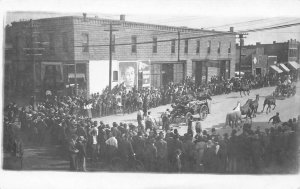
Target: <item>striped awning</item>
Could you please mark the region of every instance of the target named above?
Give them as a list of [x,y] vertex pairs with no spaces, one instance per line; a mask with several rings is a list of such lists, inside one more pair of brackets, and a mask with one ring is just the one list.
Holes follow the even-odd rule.
[[279,64],[282,69],[283,70],[287,72],[291,71],[282,63]]
[[289,61],[288,63],[292,68],[296,70],[300,68],[300,66],[297,62],[293,61]]
[[275,71],[278,73],[282,73],[283,71],[281,69],[274,65],[269,66]]

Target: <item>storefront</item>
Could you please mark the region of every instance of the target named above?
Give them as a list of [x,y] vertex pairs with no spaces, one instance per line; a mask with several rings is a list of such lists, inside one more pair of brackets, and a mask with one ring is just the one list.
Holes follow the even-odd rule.
[[222,78],[226,79],[230,79],[230,60],[206,60],[204,61],[193,61],[193,73],[192,75],[195,79],[196,84],[200,84],[210,82],[212,77]]
[[183,80],[185,76],[184,71],[185,73],[185,62],[181,61],[182,62],[172,62],[168,61],[170,62],[151,62],[151,86],[158,88],[165,86],[170,82],[179,83]]

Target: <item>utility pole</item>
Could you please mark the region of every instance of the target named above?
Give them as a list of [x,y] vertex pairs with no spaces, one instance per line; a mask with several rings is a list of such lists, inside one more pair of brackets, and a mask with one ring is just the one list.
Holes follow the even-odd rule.
[[180,31],[178,31],[178,62],[180,62]]
[[23,48],[23,49],[28,57],[29,55],[32,62],[33,82],[33,87],[32,91],[34,103],[35,106],[37,98],[36,80],[37,80],[36,75],[36,61],[35,56],[40,56],[44,55],[41,53],[46,49],[42,47],[36,47],[36,44],[40,44],[38,45],[41,46],[49,43],[46,42],[36,41],[36,34],[40,33],[36,31],[37,27],[34,23],[32,19],[29,22],[30,35],[30,39],[31,41],[29,47],[30,48]]
[[105,31],[109,31],[109,90],[113,89],[112,88],[111,83],[112,83],[111,79],[112,75],[112,45],[113,31],[119,31],[115,29],[113,29],[113,25],[121,25],[119,24],[114,24],[110,23],[109,26],[109,30],[105,30]]
[[242,56],[242,47],[244,43],[244,37],[245,39],[244,35],[249,35],[246,33],[241,33],[243,34],[239,34],[240,44],[240,50],[239,65],[239,80],[241,77],[241,66],[242,60],[241,62]]

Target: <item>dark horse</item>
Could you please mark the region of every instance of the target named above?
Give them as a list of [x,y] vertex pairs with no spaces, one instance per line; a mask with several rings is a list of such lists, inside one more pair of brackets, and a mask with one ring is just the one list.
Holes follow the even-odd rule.
[[252,99],[248,99],[244,105],[242,107],[241,105],[240,112],[241,110],[241,115],[246,115],[246,118],[250,117],[248,118],[252,119],[252,109],[251,107]]
[[265,98],[263,106],[263,108],[262,112],[264,111],[265,105],[268,105],[266,112],[268,115],[268,109],[270,113],[271,109],[271,105],[274,105],[273,110],[275,109],[276,105],[276,99],[274,95],[275,94],[271,95],[270,95],[266,97]]
[[238,90],[240,92],[240,96],[242,97],[242,93],[241,92],[243,91],[245,97],[246,95],[245,91],[246,92],[247,92],[248,97],[250,93],[250,84],[248,82],[244,81],[245,82],[240,81],[239,83]]

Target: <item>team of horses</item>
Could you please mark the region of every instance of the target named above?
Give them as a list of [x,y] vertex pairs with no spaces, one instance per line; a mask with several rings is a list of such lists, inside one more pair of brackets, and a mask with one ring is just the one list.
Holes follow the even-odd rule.
[[[242,107],[239,101],[238,104],[236,108],[234,108],[234,110],[228,113],[227,112],[225,126],[229,125],[231,127],[238,127],[240,121],[241,124],[242,120],[242,116],[245,115],[246,117],[245,116],[246,119],[250,118],[251,122],[253,117],[256,117],[257,111],[259,104],[259,95],[257,94],[255,99],[248,99],[244,105]],[[267,108],[266,113],[268,114],[271,110],[272,107],[270,106],[273,106],[273,110],[275,109],[276,105],[276,99],[273,93],[272,95],[266,96],[263,105],[263,110],[260,112],[264,112],[265,107],[267,104]]]

